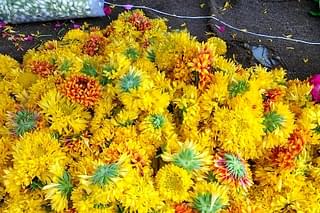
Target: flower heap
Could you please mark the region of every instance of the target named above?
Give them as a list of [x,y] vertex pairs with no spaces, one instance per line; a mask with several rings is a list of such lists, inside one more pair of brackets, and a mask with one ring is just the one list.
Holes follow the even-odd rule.
[[195,212],[204,213],[229,212],[320,212],[320,157],[319,153],[320,127],[320,108],[311,97],[312,84],[307,81],[287,80],[283,69],[268,70],[260,66],[245,68],[233,61],[225,58],[226,45],[221,39],[213,37],[201,43],[185,31],[168,32],[164,19],[148,19],[141,11],[130,11],[122,14],[105,29],[83,31],[79,29],[69,31],[61,41],[49,41],[37,49],[27,52],[22,65],[7,56],[0,55],[0,97],[1,101],[0,110],[0,210],[5,213],[18,212],[137,212],[141,213],[162,212]]

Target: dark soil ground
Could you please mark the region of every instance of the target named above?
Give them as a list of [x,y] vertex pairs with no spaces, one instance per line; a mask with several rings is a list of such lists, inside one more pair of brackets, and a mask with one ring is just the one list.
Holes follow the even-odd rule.
[[[226,0],[177,0],[173,1],[159,0],[134,0],[130,1],[120,0],[109,1],[117,4],[126,3],[138,5],[146,5],[164,11],[180,15],[197,16],[203,16],[213,14],[232,25],[252,31],[262,33],[281,36],[290,34],[295,38],[313,41],[320,41],[320,18],[309,17],[308,11],[316,6],[312,1],[302,0],[300,2],[297,0],[231,0],[232,8],[223,11],[223,6]],[[167,17],[169,26],[173,29],[179,29],[187,27],[193,36],[194,35],[200,40],[205,40],[207,36],[206,32],[212,32],[226,40],[228,43],[230,57],[234,55],[238,62],[248,66],[252,65],[256,62],[251,55],[251,51],[246,48],[250,45],[262,44],[273,50],[275,55],[280,56],[282,64],[288,69],[288,77],[303,79],[314,73],[320,72],[320,45],[316,46],[295,43],[277,40],[270,41],[270,40],[251,36],[243,33],[239,33],[233,38],[232,36],[235,32],[227,28],[225,32],[221,33],[216,31],[215,22],[207,20],[187,20]],[[13,29],[18,32],[25,34],[38,33],[41,35],[47,35],[33,41],[21,42],[20,47],[24,50],[17,50],[13,43],[6,38],[0,38],[0,53],[8,54],[21,61],[23,55],[28,49],[36,47],[47,40],[60,39],[72,24],[66,20],[66,27],[62,27],[54,29],[56,22],[55,22],[19,24],[21,25],[13,25]],[[124,10],[115,8],[110,17],[75,20],[76,24],[86,22],[94,26],[104,27],[112,20],[117,18],[118,13]],[[148,16],[156,17],[159,15],[149,11],[145,11]]]
[[[291,35],[295,38],[311,41],[320,41],[320,17],[312,17],[307,14],[312,9],[316,9],[316,4],[310,0],[231,0],[232,8],[225,11],[222,10],[225,0],[215,0],[210,3],[212,3],[212,12],[229,24],[255,32],[272,35],[281,36]],[[231,35],[235,32],[231,30],[227,30],[219,35],[230,43],[230,53],[235,54],[239,62],[249,66],[253,62],[247,59],[247,49],[242,47],[243,42],[254,44],[263,44],[274,50],[275,54],[279,56],[287,69],[289,78],[298,78],[303,79],[314,73],[320,73],[320,46],[302,44],[293,42],[289,42],[281,40],[272,40],[255,37],[242,33],[237,33],[236,40],[232,39]]]

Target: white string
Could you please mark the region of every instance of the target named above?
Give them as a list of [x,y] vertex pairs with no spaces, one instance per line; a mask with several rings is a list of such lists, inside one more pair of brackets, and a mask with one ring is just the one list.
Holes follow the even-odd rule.
[[292,42],[301,43],[311,45],[320,45],[320,42],[316,42],[306,41],[301,39],[297,39],[279,36],[269,35],[264,34],[260,33],[257,33],[241,29],[237,27],[235,27],[221,20],[213,15],[211,16],[190,16],[178,15],[165,12],[149,7],[145,6],[118,4],[111,3],[107,2],[104,2],[108,5],[116,7],[129,8],[143,9],[152,11],[159,14],[176,18],[183,19],[212,19],[224,25],[229,28],[239,32],[259,37],[262,37],[270,39],[275,39],[284,40]]

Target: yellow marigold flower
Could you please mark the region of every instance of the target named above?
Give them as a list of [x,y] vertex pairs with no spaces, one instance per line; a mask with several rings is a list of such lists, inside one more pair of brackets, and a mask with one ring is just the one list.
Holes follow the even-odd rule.
[[158,210],[162,205],[162,200],[160,196],[158,190],[157,192],[155,188],[151,181],[144,178],[137,174],[135,174],[131,179],[133,180],[122,185],[123,193],[119,199],[121,204],[127,212],[132,213],[136,212],[147,213],[153,210]]
[[226,42],[221,39],[221,38],[216,37],[212,37],[210,38],[206,41],[205,45],[209,46],[211,49],[215,49],[215,52],[214,53],[218,55],[224,55],[227,51],[227,47]]
[[319,144],[320,142],[320,106],[318,105],[311,105],[311,106],[306,108],[302,110],[301,119],[298,120],[298,123],[311,133],[311,140],[307,141],[310,142],[312,144]]
[[2,77],[3,78],[7,80],[13,80],[17,78],[21,72],[20,68],[20,64],[15,60],[9,56],[1,54],[0,55],[0,59],[1,63],[0,68],[0,74]]
[[165,135],[169,134],[173,131],[173,127],[171,123],[172,121],[169,115],[160,113],[155,113],[149,115],[145,117],[141,123],[139,125],[139,129],[143,135],[144,134],[147,138],[154,139],[160,141]]
[[286,99],[287,100],[294,105],[298,105],[293,109],[297,109],[304,106],[305,105],[311,100],[311,96],[310,91],[311,93],[312,88],[311,84],[307,81],[291,80],[287,82],[287,93],[285,97]]
[[89,119],[91,117],[89,113],[85,111],[83,107],[75,103],[72,103],[60,94],[54,89],[49,91],[46,95],[42,97],[41,102],[40,100],[39,105],[45,117],[51,124],[49,128],[57,131],[61,134],[69,134],[72,132],[79,133],[85,129]]
[[176,97],[174,100],[174,102],[177,106],[180,112],[176,112],[181,116],[182,124],[184,124],[188,126],[193,127],[197,126],[196,124],[199,122],[200,118],[200,108],[198,100],[198,93],[197,89],[193,86],[189,85],[182,88],[182,90],[178,90],[175,95]]
[[273,105],[271,107],[270,111],[265,112],[263,120],[264,130],[265,134],[266,132],[266,137],[264,138],[263,145],[264,148],[273,148],[273,147],[285,144],[290,135],[293,131],[295,127],[294,120],[294,114],[290,111],[289,106],[284,104],[280,102]]
[[83,41],[88,37],[88,33],[85,32],[79,29],[71,29],[73,30],[69,30],[65,35],[63,39],[65,41],[74,40],[79,41]]
[[285,84],[286,80],[286,71],[282,68],[276,68],[272,70],[271,71],[275,84],[276,82],[278,85],[282,85]]
[[41,197],[34,193],[21,193],[17,195],[9,198],[6,202],[3,211],[0,206],[0,210],[5,213],[21,213],[30,212],[45,213],[46,211],[44,207],[43,209],[44,202]]
[[271,211],[275,213],[290,212],[297,212],[301,213],[303,212],[308,213],[315,212],[320,209],[312,208],[313,207],[307,209],[305,207],[309,206],[313,202],[308,199],[306,199],[305,195],[298,189],[292,189],[292,190],[287,193],[286,193],[275,195],[272,201],[271,206]]
[[167,38],[163,43],[159,44],[159,46],[155,51],[155,62],[159,67],[160,69],[165,70],[170,70],[174,68],[175,64],[175,63],[179,57],[179,54],[183,55],[187,58],[191,58],[193,56],[194,52],[196,52],[199,45],[199,44],[188,32],[184,31],[180,32],[173,32],[169,33]]
[[85,72],[82,59],[74,53],[73,53],[69,50],[58,50],[56,54],[55,63],[56,65],[58,73],[64,76],[68,76],[71,74],[79,73],[81,71]]
[[70,174],[66,171],[64,171],[62,176],[58,177],[55,178],[55,182],[45,186],[43,188],[46,192],[46,200],[50,200],[51,201],[51,205],[54,210],[58,212],[62,212],[64,210],[68,208],[68,202],[71,195],[72,189],[73,187]]
[[5,180],[5,184],[9,193],[12,185],[12,188],[21,187],[26,187],[30,185],[32,181],[35,177],[39,178],[42,182],[50,182],[51,178],[50,168],[58,164],[64,166],[66,161],[66,157],[60,148],[60,145],[57,140],[52,137],[48,132],[44,131],[39,131],[32,133],[27,133],[19,140],[18,140],[13,148],[13,168],[12,168],[6,172]]
[[264,136],[264,132],[263,119],[258,115],[260,114],[254,112],[250,106],[243,105],[239,105],[234,107],[234,109],[222,108],[217,109],[214,115],[212,128],[215,133],[221,147],[225,150],[239,155],[245,159],[261,157],[263,150],[261,147],[262,137]]
[[203,94],[199,97],[200,105],[201,115],[203,119],[208,119],[211,115],[214,110],[218,107],[218,105],[224,104],[229,95],[228,86],[229,80],[229,76],[224,74],[221,72],[215,72],[213,76],[213,82],[206,91],[202,93]]
[[190,60],[183,56],[184,57],[179,58],[178,57],[174,67],[173,71],[168,73],[168,77],[169,75],[171,79],[176,80],[182,81],[186,83],[191,83],[192,79],[192,73],[190,73],[188,61],[188,60]]
[[256,85],[257,88],[262,89],[268,89],[272,88],[276,86],[276,83],[274,82],[273,75],[264,67],[260,65],[258,65],[254,67],[248,69],[248,73],[252,74],[251,75],[252,84]]
[[103,70],[103,72],[104,76],[110,79],[118,79],[125,73],[130,70],[131,63],[130,61],[124,54],[111,52],[108,56],[109,61],[108,64],[104,65]]
[[228,204],[228,201],[227,188],[224,187],[217,184],[218,183],[212,183],[200,182],[195,185],[193,195],[192,193],[192,197],[193,203],[192,201],[193,208],[200,212],[206,213],[219,212],[224,208],[226,208]]
[[185,170],[172,164],[169,164],[159,170],[156,177],[156,183],[157,187],[159,190],[160,195],[167,200],[171,200],[175,202],[180,202],[185,201],[189,199],[189,192],[188,192],[193,183],[191,179],[191,175]]
[[113,102],[112,97],[107,96],[103,96],[102,98],[94,107],[95,114],[93,118],[91,119],[90,124],[92,132],[93,132],[101,127],[106,117],[110,117],[112,113],[112,111],[115,106],[115,105]]
[[220,56],[217,57],[216,56],[213,62],[213,68],[218,71],[220,71],[232,76],[237,70],[238,68],[236,64],[231,60],[229,59],[225,59],[224,57]]
[[109,201],[104,199],[101,199],[101,194],[103,193],[107,193],[111,194],[115,192],[111,189],[100,191],[94,191],[91,189],[89,190],[84,187],[80,186],[73,190],[71,199],[76,212],[81,213],[85,213],[89,212],[94,213],[113,213],[117,211],[116,205]]
[[86,39],[88,38],[89,34],[79,29],[75,29],[68,31],[63,38],[62,42],[59,43],[64,47],[62,48],[68,49],[72,52],[78,55],[80,55],[82,52],[82,47]]
[[261,186],[269,186],[275,191],[280,192],[284,190],[291,189],[294,185],[295,187],[302,186],[306,179],[299,169],[289,170],[284,170],[280,168],[270,165],[270,162],[263,160],[259,160],[254,171],[254,180],[259,182]]
[[47,77],[49,78],[44,78],[38,79],[34,84],[33,83],[29,89],[28,87],[27,93],[25,98],[26,100],[24,101],[28,107],[31,107],[38,103],[45,94],[49,91],[53,89],[55,89],[55,85],[56,77],[52,76]]
[[102,145],[107,143],[111,141],[114,136],[115,127],[112,121],[108,120],[104,120],[103,122],[99,123],[101,126],[101,127],[94,130],[92,130],[92,136],[90,139],[90,143],[96,145]]
[[171,162],[175,165],[184,169],[189,172],[194,174],[196,177],[201,178],[202,174],[208,171],[211,164],[213,163],[212,158],[207,150],[205,150],[201,149],[198,145],[190,141],[187,141],[183,143],[179,143],[180,147],[175,153],[171,153],[167,152],[163,153],[161,156],[164,161]]

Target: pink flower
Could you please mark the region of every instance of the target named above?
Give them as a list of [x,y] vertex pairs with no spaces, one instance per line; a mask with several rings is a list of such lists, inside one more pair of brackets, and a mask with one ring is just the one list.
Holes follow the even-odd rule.
[[215,25],[215,26],[219,32],[224,33],[225,31],[225,26],[223,25]]
[[311,91],[311,93],[313,100],[317,103],[319,103],[320,101],[320,74],[316,74],[314,75],[309,79],[311,80],[309,80],[313,87]]
[[28,35],[24,37],[24,41],[33,41],[33,36],[32,35]]
[[104,9],[104,13],[107,17],[108,16],[112,13],[112,11],[111,7],[107,6],[105,6]]
[[123,6],[126,10],[131,10],[133,7],[133,5],[128,4]]

